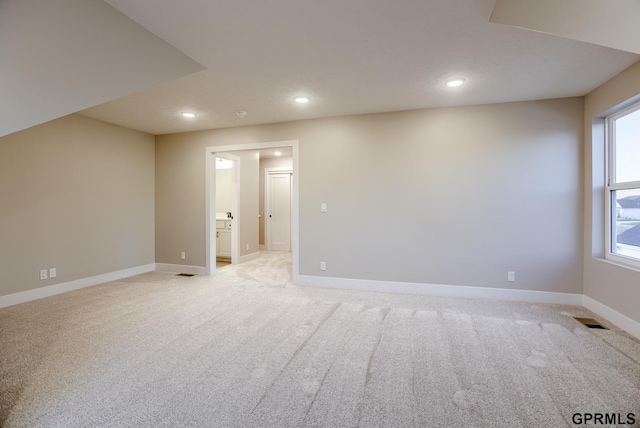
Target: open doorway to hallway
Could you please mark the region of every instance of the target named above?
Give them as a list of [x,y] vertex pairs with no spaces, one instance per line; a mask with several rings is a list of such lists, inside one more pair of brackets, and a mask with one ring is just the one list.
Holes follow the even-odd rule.
[[298,231],[299,219],[297,170],[298,160],[298,141],[285,141],[281,142],[207,147],[207,154],[206,248],[207,258],[207,273],[214,275],[218,266],[216,256],[220,239],[216,215],[228,213],[219,209],[222,205],[217,202],[217,175],[215,169],[216,157],[233,156],[237,157],[237,197],[238,205],[236,212],[232,211],[231,234],[232,264],[242,263],[261,256],[260,251],[270,249],[291,252],[292,262],[292,276],[296,276],[298,271],[299,235]]
[[232,238],[232,230],[234,227],[234,215],[238,210],[238,163],[239,159],[235,156],[227,154],[218,154],[215,158],[215,202],[216,208],[215,217],[216,239],[216,268],[223,267],[232,263],[232,254],[237,254],[237,251],[232,251],[232,247],[238,243]]

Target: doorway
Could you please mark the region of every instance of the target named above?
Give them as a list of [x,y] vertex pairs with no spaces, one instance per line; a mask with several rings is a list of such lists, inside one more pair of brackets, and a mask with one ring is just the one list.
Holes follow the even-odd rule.
[[218,154],[215,159],[215,172],[216,176],[215,180],[216,210],[216,267],[219,268],[232,263],[232,250],[233,244],[238,245],[232,241],[232,231],[234,224],[234,216],[237,212],[237,169],[237,161],[223,154]]
[[[292,255],[292,276],[295,281],[299,276],[299,189],[298,178],[299,152],[297,140],[286,141],[214,146],[206,147],[206,174],[205,190],[206,196],[205,209],[206,235],[205,239],[206,263],[206,272],[210,275],[216,275],[216,186],[215,158],[230,152],[240,152],[253,150],[274,149],[283,147],[290,148],[292,153],[292,165],[290,179],[290,248]],[[243,227],[241,214],[239,210],[234,215],[232,227],[232,241],[239,242],[239,231]],[[237,175],[238,183],[238,194],[237,199],[242,199],[242,181],[239,171]],[[233,254],[238,251],[238,244],[234,249],[232,243],[232,263],[245,261],[240,259],[233,260]]]
[[239,206],[239,177],[240,157],[227,153],[215,153],[214,187],[215,197],[213,214],[215,218],[215,251],[216,267],[221,267],[227,264],[234,264],[238,262],[238,234],[237,230]]
[[293,171],[280,168],[265,168],[265,206],[264,210],[265,216],[265,246],[267,250],[287,251],[291,251],[291,200],[293,180]]

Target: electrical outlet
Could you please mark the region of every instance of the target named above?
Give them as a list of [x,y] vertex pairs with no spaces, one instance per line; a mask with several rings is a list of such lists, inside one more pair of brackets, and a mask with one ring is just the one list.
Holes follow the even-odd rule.
[[325,203],[321,203],[321,213],[327,213],[327,204]]
[[57,269],[55,268],[50,268],[49,271],[49,277],[51,278],[55,278],[57,275]]
[[246,244],[246,250],[248,251],[250,247],[250,245],[248,244]]
[[508,271],[508,279],[507,277],[508,282],[514,282],[516,281],[515,276],[515,271]]
[[185,260],[186,258],[186,252],[181,252],[181,260]]
[[321,261],[320,264],[320,270],[322,271],[326,271],[326,263],[325,261]]
[[42,269],[44,270],[40,270],[40,280],[46,280],[48,278],[48,274],[47,269]]

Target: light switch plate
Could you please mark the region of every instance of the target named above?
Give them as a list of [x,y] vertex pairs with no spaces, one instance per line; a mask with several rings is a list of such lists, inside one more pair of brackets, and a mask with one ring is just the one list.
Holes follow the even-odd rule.
[[326,213],[327,211],[327,204],[325,203],[321,203],[321,211],[322,213]]

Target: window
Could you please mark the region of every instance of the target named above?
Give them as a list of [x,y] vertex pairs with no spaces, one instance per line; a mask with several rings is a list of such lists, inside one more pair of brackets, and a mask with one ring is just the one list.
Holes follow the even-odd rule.
[[608,154],[607,184],[606,188],[608,245],[607,258],[640,267],[640,103],[607,118]]

